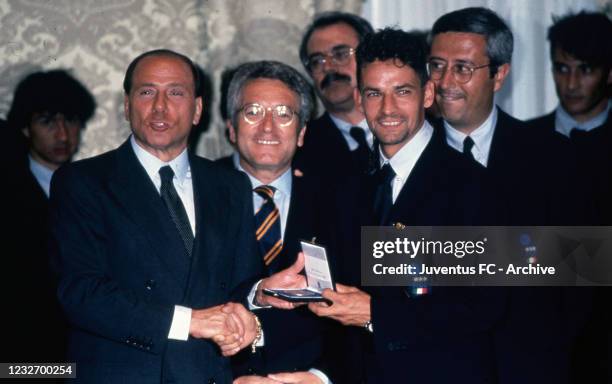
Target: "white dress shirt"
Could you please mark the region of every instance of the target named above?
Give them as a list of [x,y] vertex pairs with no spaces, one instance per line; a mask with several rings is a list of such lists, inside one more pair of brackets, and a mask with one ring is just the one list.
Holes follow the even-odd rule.
[[[279,211],[281,228],[281,239],[284,239],[285,231],[289,209],[292,186],[292,172],[291,168],[287,169],[283,174],[269,184],[265,184],[249,173],[242,168],[239,163],[235,164],[236,168],[247,175],[251,183],[253,189],[254,189],[262,185],[268,185],[274,187],[276,190],[273,199],[276,206]],[[254,212],[255,214],[265,202],[263,198],[257,193],[253,192],[253,202]]]
[[405,184],[414,167],[433,135],[433,129],[429,123],[425,120],[422,126],[417,132],[391,159],[387,159],[379,148],[381,168],[384,164],[389,163],[393,169],[396,175],[392,182],[392,201],[395,202],[401,190]]
[[[494,106],[491,112],[485,121],[476,129],[469,134],[474,142],[472,153],[475,160],[485,167],[487,166],[492,139],[497,121],[498,113],[497,108]],[[444,121],[447,143],[453,148],[463,154],[463,144],[464,140],[468,135],[454,128],[446,121]]]
[[364,119],[358,124],[354,125],[339,118],[329,113],[330,118],[336,126],[341,132],[351,151],[358,149],[358,144],[356,140],[351,136],[350,131],[352,127],[357,127],[362,128],[365,134],[365,138],[371,150],[373,146],[373,135],[369,128],[365,119]]
[[49,198],[50,192],[50,184],[54,171],[48,168],[42,164],[38,162],[29,155],[28,154],[29,164],[29,168],[35,179],[44,192],[48,199]]
[[[178,156],[169,162],[164,162],[151,154],[138,145],[132,134],[130,141],[133,150],[138,160],[143,167],[159,193],[161,186],[161,179],[159,175],[159,170],[162,166],[169,165],[174,172],[173,184],[185,208],[194,236],[196,232],[195,223],[195,211],[192,179],[191,174],[187,151],[187,148]],[[192,309],[183,306],[175,305],[174,314],[168,336],[169,339],[182,340],[188,340]]]
[[612,107],[612,100],[609,100],[606,109],[588,121],[582,123],[577,121],[560,105],[557,108],[555,112],[555,130],[569,138],[572,129],[576,129],[584,131],[590,131],[604,124]]

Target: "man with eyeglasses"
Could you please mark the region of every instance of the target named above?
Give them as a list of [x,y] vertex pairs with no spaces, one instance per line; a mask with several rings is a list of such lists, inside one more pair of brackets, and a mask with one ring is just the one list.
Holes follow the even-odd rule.
[[303,36],[299,51],[300,58],[312,80],[316,91],[325,108],[325,113],[308,124],[308,132],[305,136],[304,145],[296,157],[296,167],[306,172],[313,173],[335,180],[339,175],[365,173],[369,167],[372,153],[373,137],[367,126],[363,113],[356,107],[353,94],[356,87],[356,67],[354,55],[356,47],[366,34],[373,32],[371,25],[361,17],[352,14],[339,12],[329,12],[318,15]]
[[[252,197],[259,254],[265,265],[265,274],[271,274],[293,264],[300,249],[299,241],[319,236],[318,227],[320,201],[319,184],[313,184],[311,175],[295,176],[291,164],[297,148],[302,146],[308,120],[313,109],[312,89],[304,77],[288,65],[273,61],[257,61],[243,64],[237,68],[229,86],[227,96],[228,125],[230,141],[237,147],[238,158],[233,157],[234,167],[246,173],[253,189]],[[290,311],[279,309],[264,309],[258,312],[264,328],[265,344],[256,354],[246,351],[233,358],[233,369],[236,379],[234,384],[292,382],[309,383],[327,383],[327,377],[318,369],[323,348],[324,321],[316,317],[303,306]],[[260,288],[256,296],[258,303],[263,297]]]
[[[498,15],[486,8],[466,8],[443,15],[434,24],[428,65],[430,76],[436,87],[436,101],[444,121],[438,128],[445,133],[447,144],[476,164],[486,168],[499,208],[490,225],[574,225],[580,222],[579,211],[570,196],[575,187],[575,164],[567,149],[568,143],[550,133],[531,130],[523,123],[505,113],[494,104],[494,95],[502,86],[509,73],[513,46],[512,32]],[[564,311],[570,307],[569,312],[580,312],[558,287],[514,287],[509,290],[507,315],[496,330],[495,345],[499,383],[563,383],[568,381],[569,350],[568,345],[572,326],[571,315]]]

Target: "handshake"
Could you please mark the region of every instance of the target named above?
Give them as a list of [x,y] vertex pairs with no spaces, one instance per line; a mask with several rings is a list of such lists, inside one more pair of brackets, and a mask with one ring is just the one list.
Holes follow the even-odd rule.
[[[191,337],[209,339],[216,343],[224,356],[232,356],[253,342],[257,343],[261,337],[261,325],[255,315],[239,303],[230,302],[225,304],[203,309],[192,310],[192,314],[189,333]],[[261,280],[257,288],[255,299],[256,304],[261,307],[273,307],[281,309],[292,309],[299,304],[292,303],[265,295],[261,292],[265,288],[306,288],[306,278],[298,273],[304,268],[304,255],[299,253],[296,262],[289,267],[271,276]]]
[[209,339],[216,343],[224,356],[232,356],[255,341],[255,339],[261,336],[261,329],[259,323],[254,314],[249,311],[240,303],[228,303],[204,309],[192,310],[192,314],[189,333],[191,337]]

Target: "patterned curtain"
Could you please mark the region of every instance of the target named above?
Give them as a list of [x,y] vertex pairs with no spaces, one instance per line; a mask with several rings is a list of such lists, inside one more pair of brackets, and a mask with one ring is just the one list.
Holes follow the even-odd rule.
[[95,117],[88,123],[77,158],[86,158],[115,148],[129,136],[129,127],[123,116],[122,80],[127,65],[138,54],[154,48],[169,48],[190,56],[203,70],[207,79],[205,83],[207,116],[195,145],[198,154],[214,159],[232,151],[225,137],[225,128],[219,113],[219,85],[222,72],[247,60],[268,59],[283,61],[302,70],[298,55],[298,46],[304,29],[315,13],[328,10],[340,10],[357,13],[361,12],[361,0],[103,0],[0,0],[0,116],[5,117],[10,105],[14,88],[21,78],[33,71],[59,68],[68,69],[95,95],[98,106]]

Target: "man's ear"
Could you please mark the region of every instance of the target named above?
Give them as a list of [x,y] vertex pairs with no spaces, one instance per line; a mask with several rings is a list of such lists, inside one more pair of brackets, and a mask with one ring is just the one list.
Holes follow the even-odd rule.
[[21,131],[24,136],[29,139],[31,135],[30,134],[30,129],[29,125],[27,125],[23,127]]
[[129,107],[129,98],[127,94],[125,94],[124,97],[124,116],[125,120],[129,122],[130,121],[129,114],[130,116]]
[[505,63],[498,67],[497,70],[496,74],[494,76],[494,92],[497,92],[502,87],[504,82],[506,78],[510,72],[511,67],[509,63]]
[[428,79],[423,88],[424,93],[423,98],[423,107],[425,108],[429,108],[433,104],[435,97],[435,87],[433,82],[429,80]]
[[236,145],[236,132],[234,127],[230,119],[227,119],[225,122],[227,128],[229,133],[229,138],[230,142],[234,145]]
[[201,96],[200,96],[195,99],[195,111],[192,123],[193,125],[197,125],[199,122],[202,114],[203,108],[203,100]]
[[362,113],[365,113],[362,104],[362,100],[361,93],[358,87],[355,87],[353,91],[353,97],[356,108]]
[[302,147],[303,146],[304,138],[307,128],[307,127],[305,124],[301,129],[299,133],[298,132],[297,145],[298,147]]

